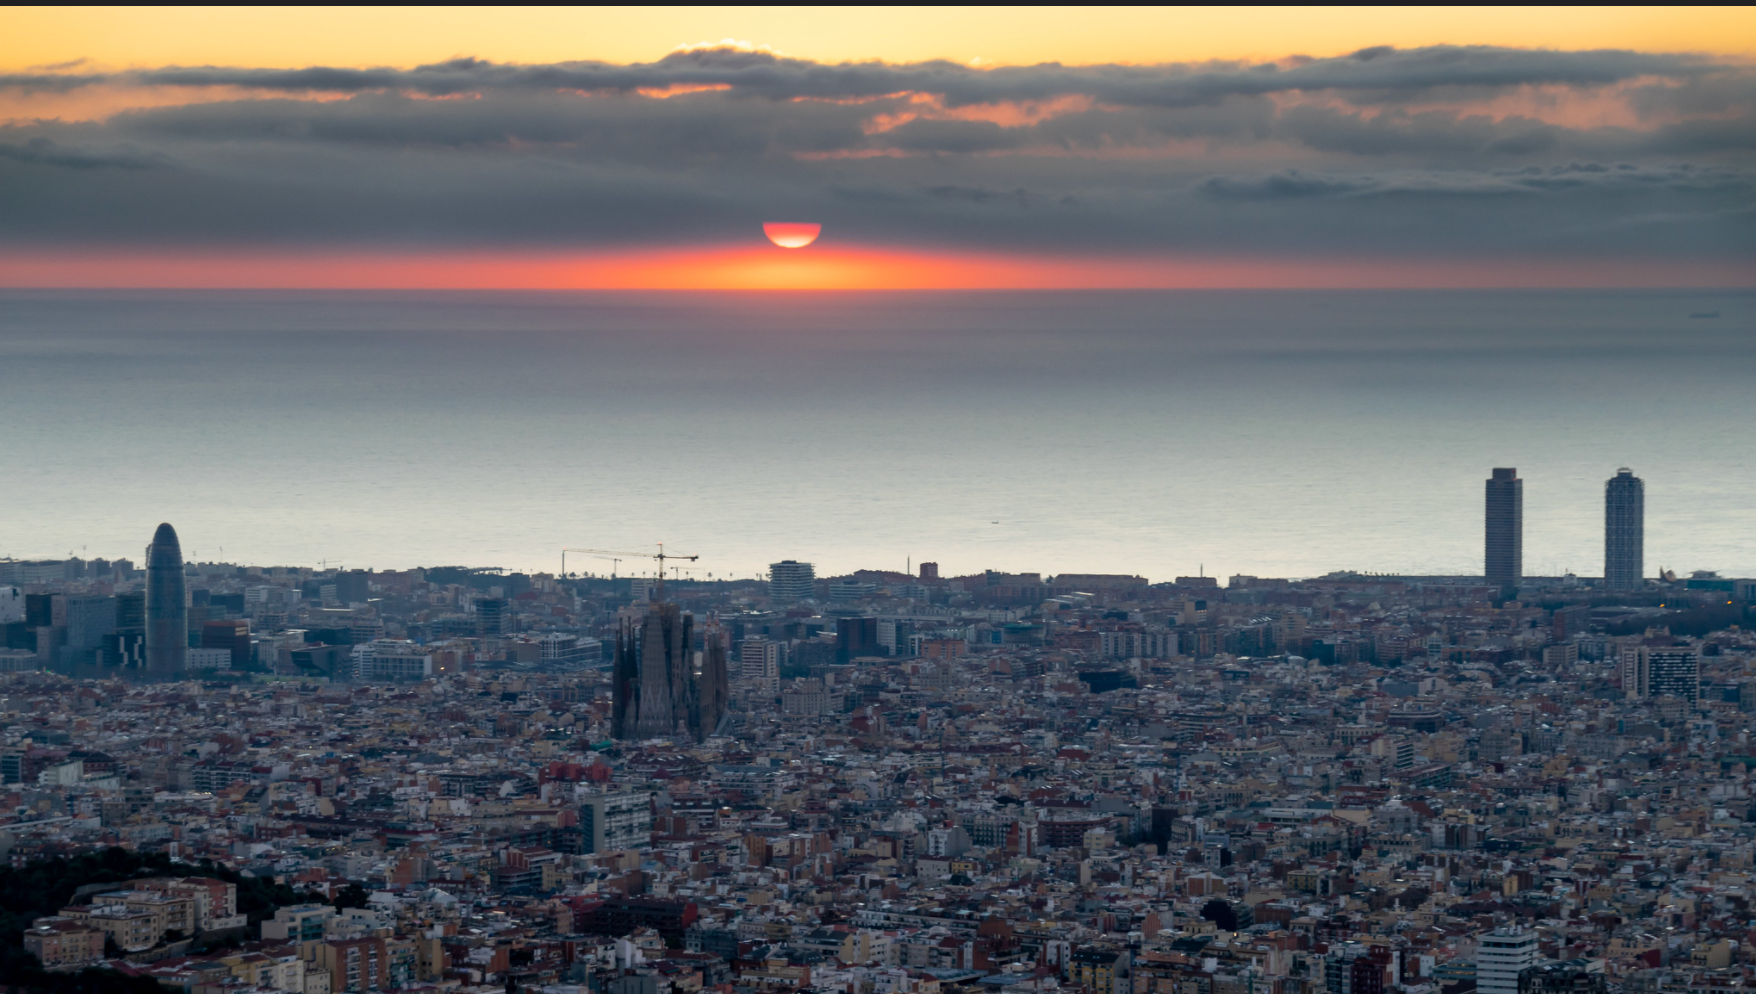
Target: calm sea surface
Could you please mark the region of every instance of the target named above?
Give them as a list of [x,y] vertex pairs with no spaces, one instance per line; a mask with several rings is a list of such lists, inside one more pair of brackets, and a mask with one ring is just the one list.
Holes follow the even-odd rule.
[[[1307,576],[1335,570],[1480,573],[1483,481],[1492,466],[1516,466],[1526,485],[1526,573],[1602,572],[1602,481],[1625,465],[1647,481],[1647,567],[1756,575],[1756,294],[1691,292],[1144,292],[700,294],[88,292],[0,292],[0,555],[138,556],[161,519],[177,525],[187,557],[255,563],[389,568],[445,564],[556,570],[562,546],[643,549],[658,541],[700,555],[703,574],[747,576],[780,557],[816,561],[820,574],[936,559],[945,573],[1012,570]],[[569,567],[608,571],[609,563],[577,557]]]

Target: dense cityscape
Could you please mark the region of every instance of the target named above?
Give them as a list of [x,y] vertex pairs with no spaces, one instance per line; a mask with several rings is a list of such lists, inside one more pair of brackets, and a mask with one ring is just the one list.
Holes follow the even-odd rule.
[[1756,708],[1756,579],[1648,570],[1643,481],[1624,468],[1605,482],[1602,575],[1524,576],[1523,484],[1514,468],[1494,468],[1485,483],[1482,574],[1408,577],[1343,571],[1307,578],[940,572],[937,563],[820,577],[812,563],[782,558],[761,579],[712,581],[671,562],[687,555],[579,550],[556,574],[458,566],[395,571],[185,562],[175,522],[158,525],[141,560],[0,560],[0,835],[5,969],[150,992],[542,991],[602,994],[1045,994],[1733,994],[1756,987],[1756,813],[1750,719]]

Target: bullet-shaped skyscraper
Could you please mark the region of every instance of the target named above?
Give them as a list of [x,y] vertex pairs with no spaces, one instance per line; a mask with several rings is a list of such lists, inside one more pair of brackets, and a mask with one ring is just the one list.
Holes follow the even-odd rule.
[[188,615],[183,564],[178,536],[170,523],[161,523],[146,553],[147,566],[145,659],[147,674],[151,676],[165,676],[182,673],[186,668],[188,640]]
[[1605,484],[1605,544],[1604,589],[1622,591],[1639,589],[1643,578],[1643,561],[1644,483],[1624,466]]
[[1514,468],[1494,468],[1490,479],[1486,481],[1485,504],[1485,573],[1487,585],[1501,589],[1516,588],[1522,581],[1522,482]]

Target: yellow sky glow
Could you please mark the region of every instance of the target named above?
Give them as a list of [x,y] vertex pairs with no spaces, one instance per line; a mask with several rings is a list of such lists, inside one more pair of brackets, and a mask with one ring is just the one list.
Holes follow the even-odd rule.
[[587,59],[620,63],[650,61],[681,45],[735,38],[798,57],[830,62],[872,59],[901,62],[939,58],[984,64],[1163,62],[1337,55],[1372,45],[1488,44],[1577,50],[1601,47],[1756,57],[1756,7],[1166,8],[774,8],[766,7],[578,8],[112,8],[0,8],[0,72],[86,60],[92,68],[113,69],[174,65],[293,66],[411,66],[466,55],[499,61],[534,63]]

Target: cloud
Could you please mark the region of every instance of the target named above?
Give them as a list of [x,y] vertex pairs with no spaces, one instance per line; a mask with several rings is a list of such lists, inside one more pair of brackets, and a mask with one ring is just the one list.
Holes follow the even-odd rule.
[[1275,133],[1317,150],[1363,156],[1399,154],[1443,155],[1527,155],[1548,152],[1563,143],[1567,129],[1522,117],[1511,117],[1497,120],[1481,115],[1465,115],[1444,111],[1429,111],[1413,114],[1392,110],[1369,116],[1321,107],[1292,107],[1277,120]]
[[1199,184],[1198,189],[1206,195],[1221,199],[1252,200],[1266,200],[1340,197],[1371,190],[1377,185],[1368,178],[1327,178],[1304,175],[1295,169],[1284,173],[1255,177],[1212,177]]
[[102,150],[65,147],[44,137],[33,137],[21,144],[0,143],[0,158],[15,162],[81,170],[110,168],[129,169],[145,169],[165,167],[171,163],[165,157],[126,148]]
[[[607,245],[739,238],[768,216],[813,217],[849,239],[995,248],[1195,251],[1506,252],[1746,251],[1753,205],[1756,87],[1748,67],[1687,55],[1437,47],[1259,64],[976,68],[948,63],[827,65],[743,49],[690,49],[647,64],[506,65],[465,58],[413,69],[184,67],[84,74],[79,66],[0,77],[0,93],[67,93],[86,87],[200,90],[201,101],[133,109],[96,121],[27,120],[0,127],[0,245],[84,244]],[[1619,102],[1626,112],[1607,125],[1564,106],[1573,99],[1595,108]],[[1489,102],[1542,88],[1543,100],[1516,114],[1493,109]]]
[[938,93],[951,105],[1046,99],[1073,94],[1088,95],[1108,104],[1175,107],[1213,104],[1229,96],[1335,90],[1414,94],[1440,87],[1505,87],[1550,84],[1601,85],[1646,77],[1692,80],[1728,69],[1703,57],[1615,51],[1560,52],[1477,46],[1439,46],[1415,49],[1369,48],[1345,57],[1259,64],[1215,63],[1150,66],[1063,66],[1058,64],[984,69],[943,61],[897,65],[875,62],[829,65],[740,48],[698,48],[675,52],[653,63],[627,65],[587,62],[534,65],[502,64],[467,57],[410,69],[175,67],[115,73],[38,72],[0,75],[0,89],[63,91],[90,85],[229,87],[302,94],[396,90],[433,96],[500,90],[597,92],[723,84],[739,95],[771,98],[859,99],[903,92]]

